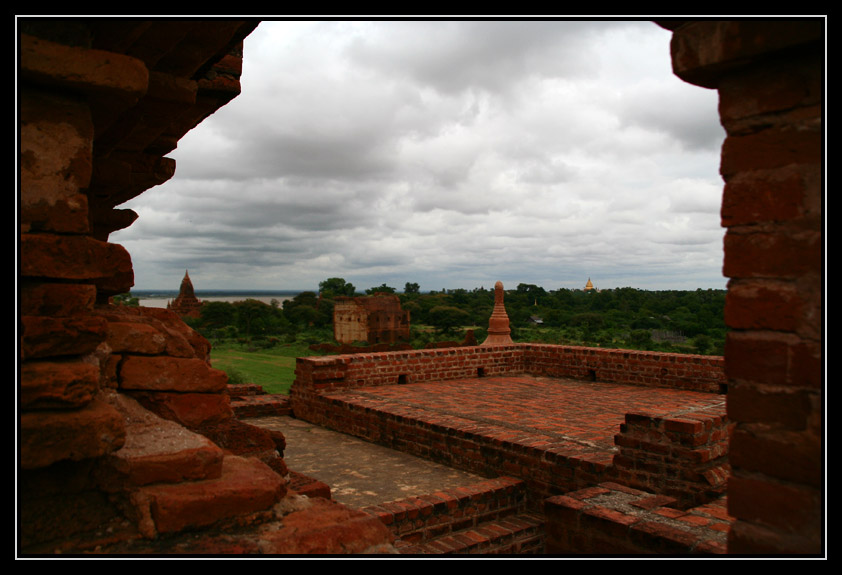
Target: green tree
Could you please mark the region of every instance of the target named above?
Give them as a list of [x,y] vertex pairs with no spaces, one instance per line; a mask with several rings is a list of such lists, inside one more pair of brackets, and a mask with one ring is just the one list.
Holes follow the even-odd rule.
[[338,296],[354,296],[356,292],[356,287],[352,284],[347,282],[342,278],[329,278],[319,283],[319,295],[330,298]]
[[406,282],[404,290],[404,294],[420,294],[420,287],[418,283],[414,283]]
[[542,298],[546,296],[546,292],[543,288],[533,284],[529,284],[519,283],[514,293],[526,295],[527,299],[532,299],[534,304],[535,298]]
[[236,312],[236,324],[241,333],[248,338],[282,332],[286,325],[286,321],[277,309],[266,303],[253,299],[234,302],[233,306]]
[[132,307],[139,307],[139,298],[135,297],[130,293],[125,293],[113,296],[111,300],[114,304]]
[[236,323],[236,310],[233,304],[228,302],[216,302],[212,301],[203,303],[201,308],[199,326],[212,329],[219,329]]
[[651,344],[651,334],[649,330],[635,330],[631,332],[629,340],[631,344],[636,348],[640,348],[647,349]]
[[366,294],[371,295],[375,293],[396,293],[396,289],[392,287],[388,286],[384,283],[378,287],[373,287],[366,290]]
[[711,338],[704,334],[700,334],[695,336],[692,340],[692,344],[696,352],[701,355],[707,354],[713,346],[713,342]]
[[470,318],[469,314],[460,308],[442,305],[434,307],[427,313],[427,323],[436,328],[436,330],[442,333],[450,333],[454,331],[456,327],[464,325],[469,322]]
[[305,327],[316,323],[319,318],[319,313],[317,309],[318,303],[318,297],[316,293],[311,291],[306,291],[298,294],[294,297],[283,302],[283,312],[290,323],[300,326]]

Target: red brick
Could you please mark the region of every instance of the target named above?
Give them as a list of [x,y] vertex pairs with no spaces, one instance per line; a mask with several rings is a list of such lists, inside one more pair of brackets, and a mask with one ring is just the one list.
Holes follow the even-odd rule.
[[631,539],[656,553],[685,553],[692,548],[699,540],[698,535],[664,524],[651,521],[641,521],[631,526]]
[[121,448],[125,440],[125,427],[122,415],[110,405],[102,401],[95,399],[82,408],[74,410],[25,412],[20,416],[20,466],[25,469],[41,468],[61,460],[70,460],[77,461],[104,455]]
[[21,354],[23,359],[28,359],[58,356],[85,355],[93,352],[105,340],[107,325],[101,318],[79,315],[63,318],[25,316],[20,319],[22,325]]
[[97,366],[86,363],[72,362],[26,362],[21,366],[20,395],[20,407],[27,409],[37,408],[42,409],[80,407],[90,402],[98,388],[99,380],[99,371]]
[[[775,431],[762,424],[751,425],[747,424],[736,428],[732,435],[729,451],[729,459],[734,469],[763,473],[773,478],[818,486],[823,483],[822,464],[823,455],[820,438],[809,432]],[[729,498],[729,505],[733,503]],[[785,458],[780,455],[787,454]]]
[[206,362],[197,358],[177,358],[161,356],[144,357],[140,356],[131,356],[124,360],[120,369],[120,385],[121,389],[192,392],[225,392],[228,378],[224,372],[210,368]]
[[91,312],[96,296],[96,289],[93,285],[75,284],[65,284],[40,284],[20,287],[20,315],[25,316],[29,315],[36,316],[66,317]]
[[789,166],[781,169],[748,172],[733,176],[724,186],[722,209],[722,225],[726,227],[769,222],[785,222],[797,220],[806,217],[816,217],[820,212],[820,205],[816,205],[813,199],[812,173],[806,173],[803,166]]
[[726,299],[724,317],[728,326],[737,329],[768,329],[780,331],[794,331],[800,323],[802,314],[802,300],[798,291],[792,283],[768,281],[739,281],[730,283]]
[[811,230],[775,233],[764,231],[757,231],[750,233],[739,233],[729,230],[724,237],[724,254],[723,275],[732,278],[770,278],[795,279],[807,273],[820,273],[822,266],[822,237],[819,231]]
[[806,390],[787,387],[759,385],[749,383],[740,384],[729,387],[728,402],[728,415],[732,420],[750,423],[765,423],[793,430],[805,430],[813,413],[812,395]]
[[755,333],[740,333],[732,331],[726,336],[725,353],[729,360],[726,365],[726,374],[729,379],[751,381],[767,384],[786,384],[787,378],[789,349],[794,340],[777,334]]
[[673,418],[663,420],[666,431],[690,434],[694,434],[701,433],[704,429],[703,424],[697,421],[688,420],[684,419]]
[[777,528],[795,532],[813,529],[822,524],[823,520],[820,514],[815,511],[821,507],[823,497],[819,490],[801,486],[736,475],[729,479],[729,513],[743,520],[763,523]]
[[[811,106],[822,101],[822,67],[816,62],[793,56],[778,60],[774,66],[757,66],[736,77],[725,77],[718,87],[720,99],[719,110],[723,123],[729,123],[746,118],[757,117],[757,126],[769,122],[769,114],[777,112],[790,113],[794,109]],[[813,112],[814,117],[820,115]]]
[[730,176],[739,172],[778,168],[794,164],[819,164],[821,160],[821,134],[819,130],[811,131],[781,130],[769,129],[762,132],[741,136],[733,136],[726,138],[723,145],[720,172],[726,180]]
[[53,278],[67,280],[96,280],[101,281],[114,279],[126,282],[124,291],[129,291],[134,282],[130,256],[122,246],[96,240],[86,236],[63,236],[47,234],[25,234],[20,237],[21,275],[27,277]]

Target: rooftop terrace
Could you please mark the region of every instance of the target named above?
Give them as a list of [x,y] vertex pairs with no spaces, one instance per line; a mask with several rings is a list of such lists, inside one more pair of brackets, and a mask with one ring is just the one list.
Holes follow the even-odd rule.
[[[698,509],[712,504],[722,518],[726,517],[723,495],[728,472],[727,449],[729,425],[725,416],[725,395],[710,392],[519,373],[385,385],[364,385],[362,378],[345,387],[339,374],[354,371],[347,367],[336,371],[337,363],[361,361],[370,370],[380,361],[401,369],[406,364],[441,363],[441,351],[373,354],[364,359],[350,357],[301,359],[301,363],[320,362],[334,370],[332,384],[305,399],[301,388],[307,377],[299,379],[293,403],[296,417],[405,453],[488,478],[504,478],[508,487],[522,491],[523,510],[540,514],[546,506],[555,509],[593,497],[599,510],[612,507],[609,531],[628,522],[656,525],[639,517],[644,508],[660,520],[673,520],[673,515],[698,519]],[[407,499],[387,505],[379,503],[370,508],[391,524],[418,505],[427,504],[430,494],[445,492],[447,486],[419,484]],[[690,541],[723,549],[727,521],[716,520],[722,531],[706,529],[704,537],[694,535]],[[474,498],[486,488],[499,490],[501,486],[464,482]],[[485,351],[461,348],[444,357],[481,354]],[[344,456],[333,451],[331,466],[341,457],[359,460],[362,456],[350,450]],[[394,480],[384,463],[382,481],[385,491]],[[375,490],[378,480],[371,475],[365,479],[366,489]],[[597,545],[600,554],[618,544],[614,541]],[[589,552],[578,540],[575,548]]]

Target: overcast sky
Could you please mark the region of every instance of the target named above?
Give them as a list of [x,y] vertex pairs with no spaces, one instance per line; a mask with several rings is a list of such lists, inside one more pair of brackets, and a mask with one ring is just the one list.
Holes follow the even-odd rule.
[[343,277],[361,290],[384,283],[402,290],[406,282],[418,282],[423,289],[491,287],[499,279],[510,289],[527,282],[549,289],[582,288],[590,277],[597,288],[686,289],[725,287],[719,211],[723,184],[717,170],[724,133],[718,121],[716,92],[685,84],[670,72],[669,32],[647,21],[433,22],[300,22],[265,21],[245,40],[242,93],[178,142],[176,177],[119,207],[134,209],[140,217],[130,228],[114,233],[110,240],[128,248],[134,264],[136,289],[177,289],[187,268],[196,289],[314,289],[328,277]]

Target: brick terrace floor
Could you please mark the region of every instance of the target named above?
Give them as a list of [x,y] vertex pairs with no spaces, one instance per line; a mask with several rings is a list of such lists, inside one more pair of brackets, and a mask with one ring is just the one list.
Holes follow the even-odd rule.
[[608,462],[615,451],[614,437],[629,412],[660,416],[678,416],[684,413],[715,411],[724,412],[726,397],[722,395],[691,391],[522,375],[501,377],[488,377],[387,386],[366,387],[324,394],[333,399],[456,429],[462,429],[512,442],[544,447],[549,450],[578,451],[602,456]]

